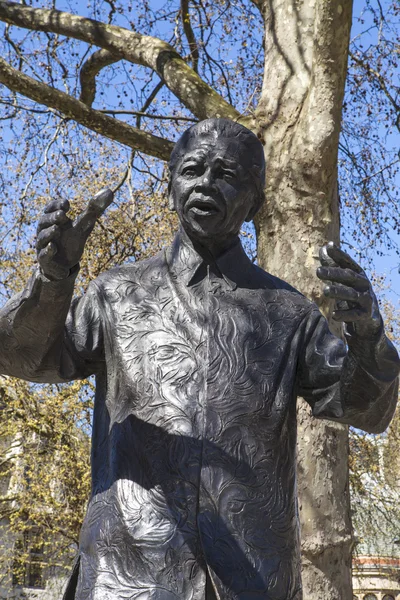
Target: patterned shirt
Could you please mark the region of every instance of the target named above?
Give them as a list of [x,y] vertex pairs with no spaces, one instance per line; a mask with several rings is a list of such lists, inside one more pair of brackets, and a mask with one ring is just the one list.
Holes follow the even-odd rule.
[[347,335],[348,347],[332,334],[317,307],[290,286],[251,263],[238,241],[215,261],[204,261],[181,231],[171,247],[152,258],[108,271],[90,284],[85,296],[71,302],[74,276],[60,282],[49,282],[37,273],[23,293],[10,301],[0,313],[2,349],[0,372],[39,382],[68,381],[96,374],[96,387],[92,447],[92,492],[81,534],[79,560],[64,597],[70,600],[205,600],[207,572],[218,597],[225,600],[301,600],[300,559],[295,466],[297,394],[306,398],[316,417],[332,419],[374,432],[386,427],[393,413],[397,397],[398,355],[382,331],[369,340]]

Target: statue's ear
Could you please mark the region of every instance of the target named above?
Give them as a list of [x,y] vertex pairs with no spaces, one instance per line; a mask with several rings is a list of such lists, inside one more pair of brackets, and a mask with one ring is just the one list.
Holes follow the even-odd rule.
[[[252,205],[247,216],[245,220],[247,222],[251,221],[257,213],[263,203],[265,198],[264,195],[264,190],[260,193],[259,191],[258,196],[254,197],[253,196]],[[261,199],[260,197],[261,194]]]
[[168,182],[168,206],[169,210],[174,211],[175,211],[175,209],[174,200],[171,191],[172,190],[171,175]]
[[253,206],[251,210],[249,212],[247,217],[246,217],[245,221],[248,222],[252,221],[256,213],[257,213],[258,207],[254,206]]
[[260,206],[260,202],[259,204],[258,200],[255,199],[254,198],[252,207],[250,209],[245,221],[248,222],[252,221]]

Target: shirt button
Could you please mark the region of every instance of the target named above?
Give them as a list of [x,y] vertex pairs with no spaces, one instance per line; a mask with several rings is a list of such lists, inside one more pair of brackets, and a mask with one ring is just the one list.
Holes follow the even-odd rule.
[[210,287],[210,291],[215,294],[222,294],[223,292],[222,285],[221,281],[215,280],[213,282],[212,280]]

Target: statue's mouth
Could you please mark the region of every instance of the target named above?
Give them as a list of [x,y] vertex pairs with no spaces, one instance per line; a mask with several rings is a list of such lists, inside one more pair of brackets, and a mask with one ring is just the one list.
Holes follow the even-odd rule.
[[218,204],[213,199],[207,198],[194,198],[187,203],[187,210],[196,215],[201,216],[211,216],[215,215],[220,212],[220,208]]

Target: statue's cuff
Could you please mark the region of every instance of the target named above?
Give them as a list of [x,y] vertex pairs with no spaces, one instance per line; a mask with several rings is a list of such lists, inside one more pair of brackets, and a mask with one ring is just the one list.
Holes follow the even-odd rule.
[[380,323],[370,328],[366,327],[361,330],[355,329],[353,324],[346,324],[344,328],[344,334],[350,352],[361,365],[368,365],[372,370],[372,365],[375,364],[381,353],[387,345],[387,340],[384,329],[383,321],[380,316]]
[[380,313],[378,319],[372,319],[367,322],[344,323],[344,334],[347,341],[354,340],[367,341],[378,341],[384,332],[384,325]]
[[79,272],[80,268],[80,264],[79,263],[73,267],[70,271],[68,276],[64,278],[58,279],[51,279],[46,276],[43,272],[39,265],[38,269],[38,274],[40,278],[43,283],[53,284],[62,283],[60,282],[70,281],[74,282]]

